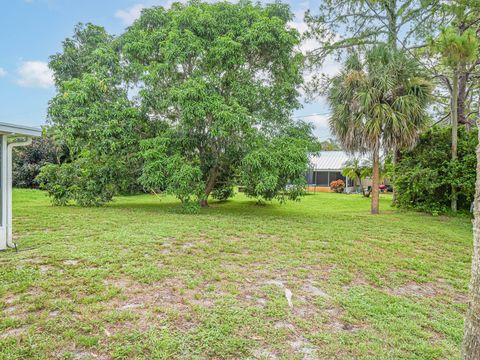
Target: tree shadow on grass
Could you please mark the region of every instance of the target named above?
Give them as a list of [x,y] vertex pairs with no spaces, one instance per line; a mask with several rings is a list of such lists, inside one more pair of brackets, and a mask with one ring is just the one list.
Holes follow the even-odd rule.
[[[240,216],[249,217],[280,217],[284,216],[295,217],[302,217],[311,216],[308,211],[303,211],[299,208],[293,209],[277,202],[271,202],[258,204],[256,200],[244,199],[239,199],[224,201],[218,201],[214,200],[209,202],[209,207],[200,209],[197,214],[189,214],[182,213],[180,202],[174,199],[166,199],[159,201],[153,201],[150,199],[141,197],[132,202],[128,197],[124,197],[107,205],[106,208],[129,211],[135,211],[159,214],[185,216],[190,216],[211,217],[209,216],[222,217]],[[124,199],[129,199],[126,201],[121,201]]]

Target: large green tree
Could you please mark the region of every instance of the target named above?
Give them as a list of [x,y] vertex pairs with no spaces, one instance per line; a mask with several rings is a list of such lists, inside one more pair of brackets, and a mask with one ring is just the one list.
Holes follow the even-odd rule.
[[[305,155],[308,149],[304,142],[280,141],[295,125],[291,118],[292,111],[299,106],[297,89],[302,80],[301,72],[302,56],[296,49],[300,42],[299,33],[287,25],[293,17],[287,6],[279,3],[263,6],[245,1],[235,4],[224,2],[212,4],[193,1],[187,4],[174,3],[171,8],[157,7],[144,10],[141,16],[120,39],[129,77],[138,84],[142,109],[152,122],[161,123],[165,130],[143,143],[145,164],[142,181],[146,187],[164,189],[175,194],[184,202],[198,202],[205,207],[209,196],[215,189],[231,186],[235,179],[245,179],[241,172],[250,167],[245,165],[253,156],[270,148],[269,154],[302,151]],[[274,183],[258,192],[261,187],[256,186],[255,196],[274,197],[284,191],[286,183],[276,168],[269,172]],[[295,183],[301,176],[296,169],[287,176],[286,181]],[[305,157],[299,160],[299,166],[306,170],[309,160]]]
[[[248,195],[266,199],[296,198],[301,194],[303,173],[308,167],[308,153],[318,148],[310,126],[292,121],[291,112],[299,106],[297,89],[302,81],[302,55],[296,50],[300,41],[299,33],[287,24],[293,18],[288,6],[278,3],[263,6],[246,1],[235,4],[224,2],[214,4],[192,1],[187,4],[174,3],[170,8],[156,7],[144,10],[140,18],[120,37],[112,37],[101,27],[90,24],[76,26],[73,37],[64,41],[62,51],[51,57],[50,66],[54,72],[57,94],[50,102],[49,117],[54,129],[68,148],[70,158],[63,164],[46,166],[39,176],[40,185],[48,190],[57,204],[64,204],[72,200],[82,205],[100,205],[110,200],[115,193],[138,189],[139,183],[146,189],[166,191],[174,194],[185,204],[206,206],[209,195],[223,200],[232,195],[234,185],[244,185]],[[248,176],[261,163],[264,176]]]
[[[479,54],[465,53],[472,39],[480,35],[480,3],[476,0],[452,0],[441,4],[442,12],[447,15],[444,20],[437,23],[430,38],[436,39],[431,42],[433,46],[423,52],[424,58],[433,72],[438,84],[438,92],[437,101],[441,123],[445,119],[456,117],[458,124],[470,128],[476,125],[476,114],[478,107],[476,99],[479,89],[477,82],[477,75],[480,64]],[[432,54],[432,50],[442,55],[439,57]],[[462,59],[457,57],[462,55]]]
[[349,56],[341,73],[333,79],[328,98],[332,112],[330,120],[331,131],[335,134],[347,151],[364,153],[371,152],[373,165],[372,178],[372,200],[371,213],[376,215],[379,211],[379,196],[380,154],[381,150],[388,151],[399,148],[414,145],[420,131],[425,125],[427,120],[426,108],[430,99],[431,86],[423,77],[417,61],[408,57],[402,52],[389,50],[386,46],[376,46],[361,55],[355,53]]

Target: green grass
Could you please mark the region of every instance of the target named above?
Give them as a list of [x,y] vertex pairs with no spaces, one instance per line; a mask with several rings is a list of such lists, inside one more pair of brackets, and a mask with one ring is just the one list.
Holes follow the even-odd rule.
[[[148,195],[117,198],[105,208],[52,207],[43,192],[17,189],[14,193],[14,231],[20,251],[0,252],[0,359],[145,358],[278,358],[291,359],[314,358],[443,359],[459,357],[471,256],[471,220],[466,217],[434,217],[419,213],[398,211],[389,207],[389,197],[382,199],[381,216],[369,216],[369,200],[355,195],[326,194],[308,195],[299,203],[258,205],[241,195],[226,203],[214,203],[196,216],[178,213],[178,203],[174,198]],[[292,292],[293,308],[289,308],[282,285]]]

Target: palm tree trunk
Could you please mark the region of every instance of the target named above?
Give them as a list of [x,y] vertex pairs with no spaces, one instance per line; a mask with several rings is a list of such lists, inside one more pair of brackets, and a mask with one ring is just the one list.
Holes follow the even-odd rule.
[[371,210],[371,214],[378,214],[379,212],[379,156],[379,150],[378,145],[376,145],[373,152],[373,162],[372,185],[372,189],[371,191],[372,195]]
[[[473,248],[472,269],[470,285],[469,306],[465,319],[464,336],[461,356],[463,360],[469,360],[480,359],[480,145],[478,145],[476,151],[477,155],[476,186],[476,191],[474,201],[474,216],[473,239]],[[480,141],[480,132],[479,139]]]
[[361,176],[358,176],[358,182],[362,192],[362,194],[365,198],[365,190],[362,183]]
[[[454,161],[457,159],[458,130],[458,71],[456,70],[453,75],[452,98],[452,133],[451,156],[451,160]],[[456,213],[457,210],[457,197],[456,188],[453,184],[451,187],[451,210]]]

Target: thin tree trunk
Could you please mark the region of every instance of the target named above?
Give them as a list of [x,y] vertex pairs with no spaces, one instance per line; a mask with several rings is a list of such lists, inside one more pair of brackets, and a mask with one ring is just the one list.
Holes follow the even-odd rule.
[[393,158],[393,185],[393,191],[392,202],[392,206],[394,206],[396,205],[397,197],[397,190],[395,185],[396,171],[396,166],[397,166],[400,159],[401,154],[399,149],[395,149],[394,151]]
[[[397,51],[397,42],[398,34],[397,19],[398,15],[397,8],[397,0],[393,0],[389,2],[388,1],[389,7],[387,7],[388,31],[388,43],[391,48],[395,51]],[[398,161],[397,155],[399,155],[399,150],[395,148],[393,156],[393,181],[395,178],[395,168]],[[392,204],[394,207],[396,203],[397,193],[395,185],[393,183],[393,189]]]
[[362,193],[362,194],[365,198],[365,191],[362,183],[361,178],[360,176],[356,177],[358,178],[359,185],[361,189]]
[[378,214],[379,212],[379,156],[379,150],[378,145],[374,147],[373,156],[373,163],[372,184],[372,188],[371,192],[372,196],[371,209],[371,214]]
[[386,2],[386,9],[388,25],[388,43],[391,48],[395,51],[397,50],[397,41],[398,33],[397,20],[398,16],[397,7],[397,0],[391,0],[388,2]]
[[[458,131],[458,70],[455,70],[453,75],[452,98],[452,135],[451,154],[451,158],[454,162],[457,158]],[[456,213],[457,210],[457,197],[456,188],[453,184],[451,187],[451,210]]]
[[[473,246],[472,269],[469,293],[469,305],[465,319],[464,337],[461,356],[463,360],[473,360],[480,359],[480,143],[476,149],[477,158],[476,181],[476,191],[474,201],[474,215],[473,238]],[[480,132],[479,134],[479,142],[480,140]]]
[[465,64],[462,64],[459,68],[458,81],[457,110],[458,124],[464,125],[467,130],[470,130],[471,124],[467,118],[466,104],[467,92],[467,88],[468,76]]

